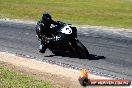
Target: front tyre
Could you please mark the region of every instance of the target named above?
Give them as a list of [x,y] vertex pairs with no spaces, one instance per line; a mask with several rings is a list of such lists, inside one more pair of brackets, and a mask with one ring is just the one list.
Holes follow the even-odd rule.
[[59,51],[52,51],[53,54],[58,56],[61,55]]
[[75,47],[75,51],[79,54],[80,58],[86,59],[84,58],[89,58],[89,53],[86,47],[78,40],[76,40],[76,43],[74,47]]

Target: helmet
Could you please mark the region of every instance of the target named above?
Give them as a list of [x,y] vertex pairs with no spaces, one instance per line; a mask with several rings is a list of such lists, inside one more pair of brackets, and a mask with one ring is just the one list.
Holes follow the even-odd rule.
[[44,13],[42,17],[42,22],[45,23],[50,23],[52,20],[52,18],[50,14],[46,13]]

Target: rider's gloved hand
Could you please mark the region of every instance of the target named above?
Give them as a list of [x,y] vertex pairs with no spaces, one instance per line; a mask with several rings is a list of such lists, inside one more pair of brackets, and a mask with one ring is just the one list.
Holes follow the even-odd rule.
[[45,42],[46,44],[49,40],[50,39],[44,36],[42,36],[41,40]]

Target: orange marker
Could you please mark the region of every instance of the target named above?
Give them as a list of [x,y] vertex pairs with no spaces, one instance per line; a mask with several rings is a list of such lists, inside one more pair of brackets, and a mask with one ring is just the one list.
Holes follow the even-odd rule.
[[85,77],[88,77],[88,72],[85,72]]
[[88,77],[88,72],[85,71],[83,67],[82,69],[82,77]]

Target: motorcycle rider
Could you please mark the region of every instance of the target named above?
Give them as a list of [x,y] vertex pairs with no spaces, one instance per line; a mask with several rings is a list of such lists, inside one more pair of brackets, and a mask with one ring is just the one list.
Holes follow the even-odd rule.
[[[53,46],[54,48],[54,44],[63,45],[63,43],[69,44],[73,50],[71,50],[71,53],[74,52],[78,54],[78,53],[81,55],[78,55],[82,58],[86,58],[89,57],[89,53],[85,46],[80,42],[79,41],[77,38],[77,31],[76,27],[70,26],[69,25],[69,23],[67,28],[66,25],[68,24],[62,23],[64,22],[56,21],[52,20],[52,18],[50,14],[46,13],[45,12],[42,16],[42,19],[41,20],[37,22],[36,29],[36,35],[37,33],[36,37],[40,40],[41,43],[39,47],[39,52],[41,53],[45,53],[46,49],[48,48],[52,50],[51,48]],[[57,54],[57,52],[55,52],[51,51],[54,53],[52,54]],[[70,28],[68,28],[69,26]],[[69,29],[71,28],[71,30]],[[63,29],[65,30],[62,30]]]
[[[59,25],[63,23],[59,21],[56,21],[52,20],[52,18],[50,14],[46,13],[45,12],[42,16],[42,19],[39,21],[38,22],[36,26],[36,31],[37,35],[36,36],[40,41],[41,43],[39,47],[39,52],[41,53],[45,53],[45,52],[48,47],[49,43],[57,41],[61,38],[57,36],[54,36],[53,38],[52,34],[56,32],[58,28],[58,26],[61,26]],[[45,41],[46,39],[46,43],[42,43],[44,39]]]

